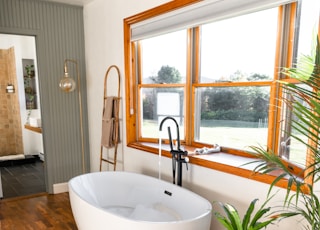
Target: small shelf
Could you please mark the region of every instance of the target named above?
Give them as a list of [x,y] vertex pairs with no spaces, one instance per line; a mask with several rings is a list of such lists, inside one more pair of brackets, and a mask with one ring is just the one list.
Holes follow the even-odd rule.
[[35,132],[42,133],[42,128],[38,127],[34,127],[27,124],[26,123],[24,127],[26,127],[24,128]]

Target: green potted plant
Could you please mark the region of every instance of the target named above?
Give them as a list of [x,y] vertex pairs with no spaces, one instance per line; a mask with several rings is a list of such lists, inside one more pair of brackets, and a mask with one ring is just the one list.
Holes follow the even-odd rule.
[[273,196],[271,196],[263,203],[257,211],[254,210],[256,203],[259,199],[254,199],[250,204],[242,219],[239,213],[235,207],[228,203],[215,202],[213,204],[218,203],[223,210],[226,215],[222,215],[220,212],[216,211],[214,213],[215,218],[228,230],[257,230],[266,228],[270,224],[272,224],[277,221],[281,218],[292,215],[291,213],[277,213],[277,211],[273,211],[271,207],[265,207],[269,201]]
[[[260,229],[265,228],[270,224],[281,219],[296,216],[301,217],[304,221],[303,229],[320,230],[320,201],[312,186],[320,180],[320,150],[319,152],[320,137],[319,133],[320,129],[320,43],[318,35],[311,55],[308,56],[302,55],[295,67],[284,69],[283,73],[292,78],[298,80],[300,84],[289,83],[283,81],[279,81],[280,86],[291,96],[289,101],[285,97],[283,100],[297,119],[292,120],[292,126],[297,131],[294,133],[289,133],[290,138],[293,138],[307,147],[312,157],[313,163],[309,165],[303,170],[304,180],[295,175],[287,166],[281,157],[270,151],[266,150],[262,147],[252,146],[253,154],[257,159],[254,163],[259,163],[254,171],[264,174],[268,174],[274,171],[281,172],[270,185],[268,196],[270,196],[273,187],[282,179],[287,179],[288,183],[282,209],[272,212],[271,216],[257,225],[259,219],[263,218],[266,213],[269,212],[272,207],[265,208],[266,203],[271,199],[269,197],[261,207],[251,219],[250,218],[256,200],[252,201],[243,219],[240,218],[238,213],[234,207],[227,204],[220,204],[227,215],[223,217],[219,212],[213,213],[219,222],[228,230]],[[300,137],[306,137],[309,141]]]
[[27,76],[31,78],[32,77],[34,77],[34,65],[27,65],[26,64],[25,69]]
[[[320,126],[320,45],[319,36],[317,36],[312,54],[308,56],[302,55],[296,67],[284,69],[284,73],[288,76],[299,81],[302,84],[298,84],[283,82],[279,82],[285,91],[290,94],[292,100],[284,100],[294,115],[297,119],[292,120],[292,126],[297,131],[294,133],[290,133],[290,137],[296,140],[306,146],[312,159],[312,164],[307,165],[303,171],[304,179],[300,178],[287,168],[282,159],[277,155],[260,147],[251,147],[256,152],[255,156],[260,159],[259,164],[254,170],[266,174],[277,170],[282,172],[273,182],[270,186],[269,193],[279,180],[286,178],[288,179],[287,193],[284,199],[284,206],[289,208],[282,213],[291,213],[291,215],[299,215],[305,220],[306,224],[305,229],[320,230],[320,201],[313,188],[314,184],[318,182],[320,178],[319,174],[320,168],[320,155],[319,150],[320,138],[319,134]],[[305,141],[305,137],[310,141]],[[290,191],[295,190],[295,192]]]

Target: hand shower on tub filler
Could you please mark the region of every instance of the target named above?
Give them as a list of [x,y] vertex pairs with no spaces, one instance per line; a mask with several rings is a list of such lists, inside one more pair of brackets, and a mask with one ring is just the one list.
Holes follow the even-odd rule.
[[177,136],[175,145],[172,138],[170,125],[167,127],[168,131],[169,142],[170,148],[170,152],[172,156],[172,166],[173,180],[173,184],[175,184],[176,182],[176,170],[177,168],[177,185],[182,186],[182,164],[185,163],[186,165],[187,171],[188,169],[188,164],[189,160],[188,156],[188,152],[181,149],[180,140],[179,126],[177,122],[173,117],[169,116],[166,116],[161,122],[159,127],[159,131],[162,131],[162,127],[165,121],[170,120],[171,120],[175,123],[176,129],[176,136]]
[[195,153],[198,155],[205,154],[216,153],[221,151],[221,147],[217,144],[214,145],[210,148],[206,147],[200,148],[195,149]]

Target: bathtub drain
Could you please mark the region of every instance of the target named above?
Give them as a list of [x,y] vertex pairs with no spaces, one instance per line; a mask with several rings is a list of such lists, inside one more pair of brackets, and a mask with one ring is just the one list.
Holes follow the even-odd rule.
[[167,195],[172,196],[172,193],[166,190],[163,192]]

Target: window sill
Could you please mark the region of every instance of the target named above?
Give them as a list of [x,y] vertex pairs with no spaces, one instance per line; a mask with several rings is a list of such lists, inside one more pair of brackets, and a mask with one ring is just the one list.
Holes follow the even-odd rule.
[[[257,173],[253,171],[258,163],[249,163],[255,161],[255,158],[248,157],[235,155],[230,153],[220,152],[200,155],[194,154],[195,147],[187,146],[182,146],[188,151],[189,163],[203,167],[227,173],[264,183],[271,184],[279,174],[275,173],[269,175],[261,174]],[[137,149],[155,154],[159,154],[158,144],[154,143],[138,142],[133,143],[129,143],[128,146],[129,147]],[[171,158],[170,149],[169,145],[162,144],[162,157],[167,157]],[[287,188],[287,180],[283,179],[276,184],[277,187]]]

